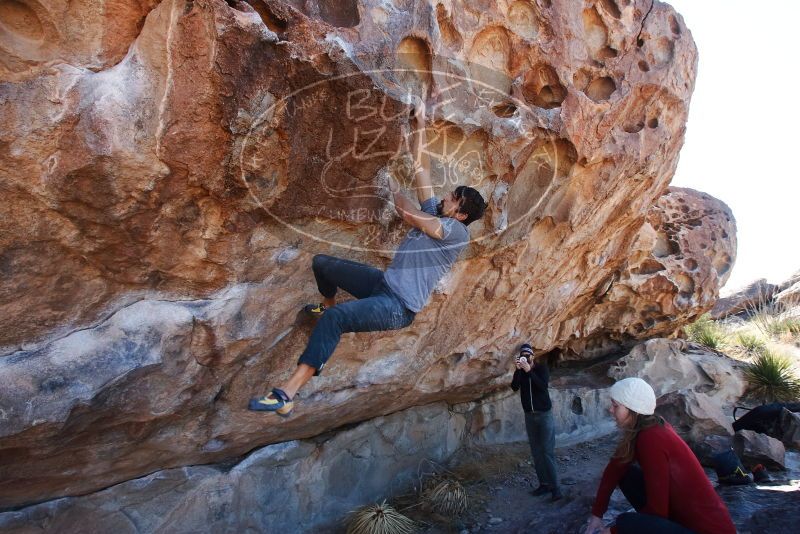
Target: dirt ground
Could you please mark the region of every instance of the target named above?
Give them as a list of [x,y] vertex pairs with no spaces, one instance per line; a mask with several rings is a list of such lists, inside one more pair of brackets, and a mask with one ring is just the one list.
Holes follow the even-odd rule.
[[[422,525],[421,533],[511,533],[580,534],[587,519],[601,473],[614,448],[617,439],[616,434],[556,450],[564,498],[557,502],[550,502],[549,497],[534,497],[528,493],[537,483],[526,442],[515,444],[465,451],[453,463],[449,470],[464,486],[468,499],[468,511],[456,519],[441,517],[425,509],[415,493],[392,500],[391,504]],[[789,471],[771,473],[773,480],[770,484],[716,488],[727,504],[740,533],[795,533],[800,522],[800,453],[787,453]],[[631,508],[618,490],[613,496],[606,521]],[[706,470],[711,480],[716,486],[714,471]]]

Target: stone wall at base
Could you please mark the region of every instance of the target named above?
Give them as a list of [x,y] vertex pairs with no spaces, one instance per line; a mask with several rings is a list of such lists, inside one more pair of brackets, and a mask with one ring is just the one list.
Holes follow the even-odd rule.
[[[9,534],[40,532],[83,533],[90,523],[94,532],[112,532],[116,534],[160,532],[306,532],[341,520],[348,512],[362,505],[413,489],[423,460],[444,463],[461,448],[526,440],[524,422],[518,396],[509,391],[475,402],[451,405],[443,402],[408,409],[307,440],[289,441],[257,449],[235,463],[192,466],[158,471],[85,496],[61,498],[0,514],[0,531]],[[613,425],[607,413],[607,390],[584,388],[551,390],[557,425],[557,445],[561,445],[611,432]],[[273,420],[265,417],[265,425]]]

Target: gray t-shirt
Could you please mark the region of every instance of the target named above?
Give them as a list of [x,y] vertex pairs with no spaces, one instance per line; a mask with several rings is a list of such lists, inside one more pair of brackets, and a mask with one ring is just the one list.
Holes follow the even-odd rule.
[[[425,305],[439,280],[449,271],[459,254],[469,242],[469,233],[466,226],[458,220],[447,217],[440,217],[443,230],[443,238],[437,240],[415,228],[409,231],[397,250],[390,265],[385,274],[385,282],[410,311],[419,312]],[[435,196],[422,203],[421,210],[436,217],[439,200]]]

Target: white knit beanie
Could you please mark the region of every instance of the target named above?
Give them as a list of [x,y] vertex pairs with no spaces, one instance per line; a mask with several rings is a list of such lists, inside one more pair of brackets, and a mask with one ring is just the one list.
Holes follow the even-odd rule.
[[646,382],[639,378],[631,377],[616,382],[611,388],[610,395],[613,400],[632,411],[642,415],[653,415],[656,405],[656,398],[653,388]]

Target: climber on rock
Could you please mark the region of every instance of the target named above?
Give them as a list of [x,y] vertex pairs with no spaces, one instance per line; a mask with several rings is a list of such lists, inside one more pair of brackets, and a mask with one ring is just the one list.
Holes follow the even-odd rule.
[[[311,377],[319,374],[345,332],[367,332],[399,329],[409,326],[418,312],[424,307],[437,283],[450,269],[469,240],[468,224],[481,218],[487,206],[480,193],[474,188],[460,185],[439,200],[434,195],[430,174],[430,159],[425,150],[425,105],[420,100],[415,107],[412,128],[412,148],[415,159],[414,183],[420,207],[401,193],[399,184],[393,177],[389,177],[389,187],[397,213],[411,228],[397,250],[386,272],[365,264],[325,255],[315,255],[311,266],[322,298],[322,303],[306,305],[303,311],[319,320],[313,330],[306,348],[299,358],[297,369],[287,382],[267,395],[250,399],[249,409],[256,411],[273,411],[286,418],[291,413],[295,394]],[[335,295],[340,287],[357,299],[336,305]]]

